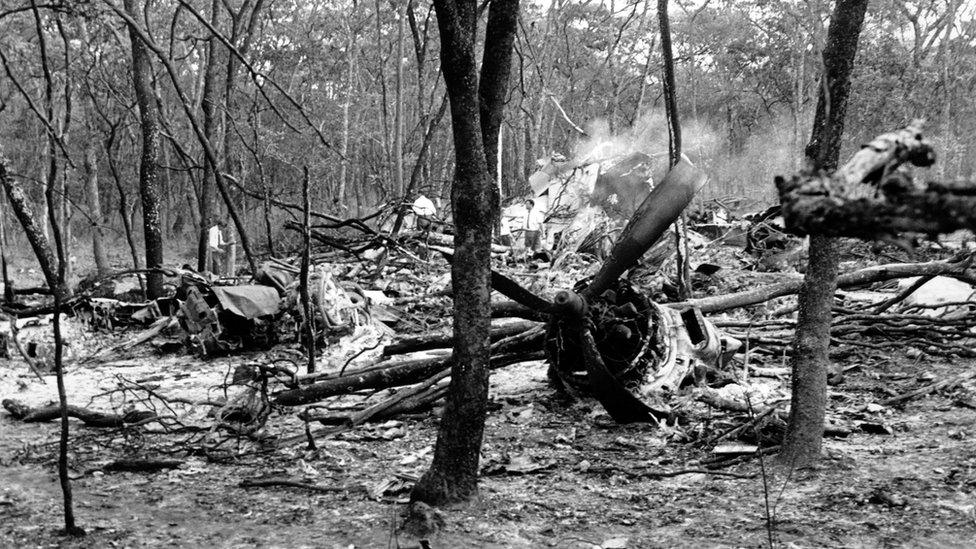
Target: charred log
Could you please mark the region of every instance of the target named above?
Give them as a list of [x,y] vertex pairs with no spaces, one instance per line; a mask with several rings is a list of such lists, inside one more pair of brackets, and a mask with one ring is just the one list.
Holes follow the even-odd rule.
[[[419,383],[449,368],[453,363],[453,354],[424,360],[398,361],[388,367],[372,367],[361,372],[322,381],[308,386],[281,392],[276,395],[275,404],[289,406],[313,403],[333,395],[368,389],[380,389]],[[533,349],[538,349],[543,339],[543,331],[541,327],[531,329],[499,340],[491,345],[492,358],[491,363],[492,368],[511,363],[511,355],[523,357]]]
[[[440,348],[447,348],[452,345],[453,334],[449,332],[440,332],[432,334],[426,334],[410,337],[402,338],[385,347],[383,353],[387,356]],[[493,326],[490,333],[491,342],[495,342],[503,338],[522,333],[531,328],[537,326],[538,322],[523,320],[499,326]]]
[[[122,415],[99,412],[77,406],[67,405],[68,416],[81,420],[89,428],[115,428],[122,427],[127,424],[144,423],[155,417],[154,412],[144,411],[134,411]],[[33,408],[13,399],[4,399],[1,404],[14,418],[27,423],[52,421],[61,417],[60,407],[55,405]]]

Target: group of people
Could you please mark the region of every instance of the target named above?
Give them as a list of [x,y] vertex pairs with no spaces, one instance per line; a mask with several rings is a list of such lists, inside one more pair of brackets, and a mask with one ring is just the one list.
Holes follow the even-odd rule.
[[[523,234],[526,258],[544,249],[546,212],[532,199],[526,199],[525,204],[525,213],[520,223],[521,227],[513,227],[503,219],[501,226],[501,244],[513,246],[512,232],[521,230]],[[228,239],[223,236],[228,224],[222,218],[208,229],[207,240],[207,270],[213,273],[234,276],[236,260],[234,247],[236,243],[233,238]],[[416,219],[415,228],[426,235],[430,232],[437,217],[437,209],[433,201],[423,195],[419,195],[411,205],[411,209]]]
[[[503,219],[500,228],[500,243],[510,246],[514,245],[512,237],[512,232],[519,232],[523,234],[526,257],[544,250],[546,218],[544,209],[538,206],[534,199],[526,199],[525,204],[525,214],[515,227],[511,226],[508,220]],[[427,235],[437,217],[437,209],[433,201],[421,194],[415,200],[410,207],[415,217],[415,229]]]
[[[512,227],[507,220],[503,219],[500,228],[500,240],[502,244],[510,246],[514,244],[512,237],[513,230],[523,232],[525,251],[530,255],[543,250],[545,237],[545,211],[537,205],[534,199],[526,199],[525,204],[525,216],[518,222],[519,227]],[[415,200],[410,207],[415,217],[415,228],[424,234],[428,234],[437,216],[437,209],[433,201],[421,194]]]

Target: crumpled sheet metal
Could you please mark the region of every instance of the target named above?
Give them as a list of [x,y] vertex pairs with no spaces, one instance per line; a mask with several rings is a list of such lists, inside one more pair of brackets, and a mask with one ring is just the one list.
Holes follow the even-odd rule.
[[338,328],[352,324],[359,325],[359,310],[366,310],[365,300],[353,291],[349,290],[342,285],[335,276],[332,266],[326,263],[318,265],[313,276],[315,281],[311,282],[313,298],[325,322],[330,329]]
[[260,285],[242,285],[238,286],[213,286],[212,291],[224,310],[245,318],[250,319],[276,314],[279,310],[281,299],[276,290],[272,287]]
[[657,314],[657,338],[649,338],[664,354],[655,367],[646,371],[645,380],[640,389],[642,394],[646,396],[659,393],[663,390],[675,391],[689,372],[694,373],[699,366],[723,368],[733,354],[741,347],[741,342],[717,330],[713,324],[703,317],[699,310],[693,309],[683,312],[652,302]]

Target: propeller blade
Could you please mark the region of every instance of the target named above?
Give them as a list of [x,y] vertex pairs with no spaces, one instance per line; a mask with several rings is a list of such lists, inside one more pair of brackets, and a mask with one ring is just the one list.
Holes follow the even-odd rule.
[[584,363],[587,369],[590,390],[601,403],[612,418],[619,423],[648,422],[655,420],[665,420],[670,418],[668,411],[656,410],[640,400],[616,379],[606,366],[597,347],[595,340],[589,328],[581,327],[580,342],[582,347]]
[[548,314],[554,312],[554,304],[551,302],[533,293],[513,280],[491,269],[491,277],[490,282],[492,287],[500,293],[513,300],[535,311]]
[[[492,269],[490,272],[490,284],[495,290],[516,302],[534,311],[548,314],[553,312],[555,307],[553,303],[533,293],[515,281],[500,273]],[[453,253],[448,249],[432,246],[429,248],[440,252],[450,264],[453,260]]]
[[666,231],[688,205],[697,191],[703,186],[707,179],[707,175],[683,157],[667,174],[662,182],[651,191],[630,220],[614,246],[610,255],[592,281],[584,291],[584,297],[589,298],[599,295],[613,284],[621,274],[634,265],[640,258]]

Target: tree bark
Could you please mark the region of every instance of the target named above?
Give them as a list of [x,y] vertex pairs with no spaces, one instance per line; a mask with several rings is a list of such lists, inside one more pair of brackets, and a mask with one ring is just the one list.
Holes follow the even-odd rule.
[[[475,0],[434,0],[441,41],[441,64],[450,100],[456,164],[451,193],[455,227],[455,255],[452,262],[452,283],[454,290],[454,359],[451,383],[444,414],[440,424],[433,463],[411,492],[411,500],[436,505],[467,501],[477,495],[477,475],[487,407],[489,351],[490,291],[490,252],[492,221],[498,206],[498,195],[486,159],[493,159],[501,113],[491,110],[485,111],[479,96],[484,97],[490,108],[500,108],[507,85],[518,0],[495,0],[489,8],[489,30],[486,37],[480,90],[476,56],[477,4]],[[486,126],[490,143],[484,141]]]
[[354,83],[357,43],[356,36],[353,31],[349,17],[346,22],[348,36],[346,53],[347,57],[345,92],[342,109],[342,138],[340,146],[341,161],[338,187],[335,198],[337,211],[344,212],[349,209],[346,203],[347,183],[349,168],[350,111],[354,90]]
[[315,318],[309,290],[309,271],[311,267],[311,233],[310,210],[309,179],[309,171],[306,165],[303,169],[303,199],[304,205],[302,235],[303,233],[303,248],[300,273],[300,296],[302,303],[304,318],[303,324],[305,340],[305,346],[307,357],[307,373],[312,374],[316,371],[315,356],[315,337],[316,333],[315,326]]
[[[0,217],[0,271],[2,271],[2,282],[4,286],[3,298],[6,304],[13,303],[15,295],[13,285],[9,273],[7,257],[6,252],[9,247],[5,225],[6,221],[6,217]],[[4,199],[5,193],[0,193],[0,211],[6,211],[6,200]]]
[[479,96],[482,139],[488,173],[492,174],[497,163],[499,131],[504,117],[504,105],[511,68],[511,62],[519,5],[518,0],[500,0],[491,2],[486,29],[486,38],[480,75]]
[[396,192],[398,199],[403,200],[405,188],[403,157],[404,151],[404,124],[403,91],[404,86],[403,77],[404,35],[405,15],[404,11],[405,5],[400,1],[400,6],[396,8],[397,26],[396,62],[395,79],[394,137],[396,182],[397,187]]
[[[59,479],[62,490],[65,531],[68,535],[77,536],[84,535],[85,531],[76,525],[73,509],[73,496],[68,471],[68,442],[69,432],[67,399],[63,373],[63,339],[60,327],[60,316],[62,301],[66,295],[66,289],[64,283],[64,253],[59,249],[56,263],[49,243],[41,228],[37,223],[25,194],[21,188],[7,177],[6,168],[6,160],[0,150],[0,184],[4,189],[9,199],[15,215],[21,223],[54,297],[53,333],[55,346],[54,363],[59,401],[60,421],[60,432],[58,466]],[[54,215],[49,215],[55,240],[59,240],[60,228]],[[34,9],[40,33],[40,21],[35,4]],[[49,188],[47,204],[52,204]]]
[[[218,55],[217,37],[211,36],[209,40],[207,62],[205,70],[203,94],[201,104],[203,115],[203,134],[216,151],[217,121],[217,109],[219,89],[218,85],[220,76],[218,70],[221,66]],[[214,179],[220,168],[209,157],[205,157],[200,200],[200,215],[201,221],[198,239],[198,271],[209,270],[209,259],[208,234],[209,228],[215,224],[214,191]],[[211,4],[211,25],[217,28],[219,23],[220,0],[213,0]]]
[[[128,205],[127,194],[123,186],[116,163],[113,145],[115,138],[114,127],[110,134],[106,139],[104,144],[105,148],[107,162],[119,195],[119,211],[121,220],[133,263],[133,269],[140,269],[139,252],[128,214]],[[142,277],[139,277],[139,284],[144,294],[145,292],[145,284]]]
[[[794,353],[791,359],[792,387],[790,416],[779,459],[790,466],[804,466],[820,460],[825,417],[829,337],[833,299],[836,288],[838,253],[835,243],[829,237],[813,236],[810,240],[808,265],[803,287],[800,294],[798,324],[794,341]],[[850,89],[850,80],[868,0],[838,0],[833,11],[823,54],[824,69],[811,140],[806,148],[806,156],[816,168],[831,171],[837,167]]]
[[109,273],[110,267],[105,248],[104,219],[99,191],[98,178],[98,166],[95,147],[95,139],[86,139],[84,150],[85,186],[92,232],[92,246],[97,275],[103,276]]
[[[142,137],[142,151],[140,161],[140,191],[143,213],[143,220],[146,266],[149,270],[163,265],[163,242],[160,224],[160,195],[157,160],[160,144],[158,107],[153,92],[151,80],[151,62],[147,49],[134,30],[130,28],[129,32],[132,52],[132,68],[134,87],[140,114]],[[161,272],[149,271],[146,275],[147,282],[146,289],[147,299],[154,299],[163,296],[163,276]],[[124,0],[124,8],[130,17],[139,19],[142,10],[137,5],[136,0]]]

